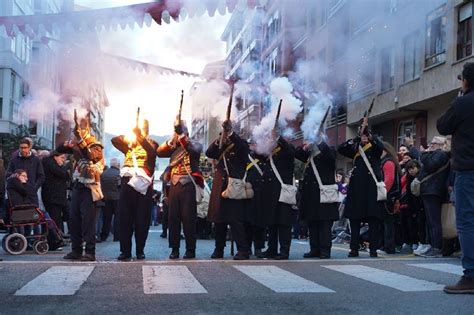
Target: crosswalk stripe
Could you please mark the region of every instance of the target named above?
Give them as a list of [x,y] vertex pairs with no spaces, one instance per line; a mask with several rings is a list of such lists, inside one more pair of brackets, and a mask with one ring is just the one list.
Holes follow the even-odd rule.
[[305,279],[299,276],[275,266],[235,266],[233,267],[245,274],[249,277],[277,293],[303,293],[307,292],[312,293],[333,293],[334,291],[311,281]]
[[50,268],[29,282],[23,287],[16,291],[15,295],[19,296],[58,295],[74,295],[80,287],[88,278],[94,269],[94,266],[56,266]]
[[186,266],[142,266],[143,282],[144,294],[185,294],[208,293],[207,291],[192,274]]
[[323,267],[374,283],[393,288],[405,292],[431,291],[442,290],[443,285],[432,282],[417,279],[407,276],[395,273],[361,265],[325,265]]
[[462,276],[464,274],[462,266],[452,264],[444,263],[421,263],[419,264],[408,264],[408,265],[427,269],[437,271],[458,275]]

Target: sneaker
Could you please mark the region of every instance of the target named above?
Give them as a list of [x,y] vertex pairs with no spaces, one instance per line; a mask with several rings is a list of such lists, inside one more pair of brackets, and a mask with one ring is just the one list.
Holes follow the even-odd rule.
[[412,246],[412,250],[413,252],[417,250],[419,246],[418,244],[413,244]]
[[449,294],[474,294],[474,279],[466,277],[467,276],[462,276],[460,280],[454,285],[449,285],[444,287],[443,291]]
[[430,248],[428,251],[423,254],[419,255],[422,257],[429,258],[438,258],[442,257],[442,253],[440,249],[434,248]]
[[402,246],[400,253],[405,254],[412,254],[413,252],[413,246],[408,244],[404,243]]
[[415,252],[414,250],[414,254],[418,256],[419,256],[426,253],[430,248],[431,250],[431,245],[427,244],[421,244]]

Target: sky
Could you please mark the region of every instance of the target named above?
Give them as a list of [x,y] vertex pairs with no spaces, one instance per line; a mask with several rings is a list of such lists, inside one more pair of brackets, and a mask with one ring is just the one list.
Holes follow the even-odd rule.
[[[108,53],[185,71],[196,73],[201,73],[207,63],[225,59],[225,43],[220,38],[231,14],[222,16],[217,13],[212,19],[207,13],[200,17],[188,18],[182,22],[177,23],[172,20],[170,24],[157,25],[154,21],[151,27],[147,27],[121,30],[100,32],[99,37],[102,51]],[[106,110],[105,125],[105,131],[114,134],[125,134],[133,126],[138,105],[144,118],[150,120],[150,133],[157,135],[172,134],[173,123],[178,110],[181,89],[185,91],[183,114],[186,120],[190,120],[190,108],[187,104],[187,95],[192,85],[197,79],[189,77],[140,73],[124,67],[113,68],[104,71],[105,88],[110,105]],[[142,3],[147,1],[119,0],[75,0],[76,4],[94,9]]]

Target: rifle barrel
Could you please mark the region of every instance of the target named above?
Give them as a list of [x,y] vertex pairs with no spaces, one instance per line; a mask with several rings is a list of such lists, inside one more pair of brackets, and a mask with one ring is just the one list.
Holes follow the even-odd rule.
[[274,128],[276,129],[278,127],[278,123],[281,111],[282,103],[282,99],[280,99],[277,111],[276,120],[275,119],[275,124]]

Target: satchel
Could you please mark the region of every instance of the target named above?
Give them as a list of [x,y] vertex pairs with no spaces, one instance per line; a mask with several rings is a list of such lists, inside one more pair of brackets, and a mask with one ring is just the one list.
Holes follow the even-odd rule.
[[130,186],[136,191],[144,195],[146,195],[147,192],[149,187],[153,182],[153,178],[147,175],[143,168],[138,168],[138,166],[136,158],[135,153],[132,153],[132,158],[134,166],[134,172],[133,176],[129,179],[128,185]]
[[441,216],[442,234],[443,238],[448,239],[452,239],[457,237],[456,218],[456,213],[454,204],[450,203],[443,203],[442,205],[441,212]]
[[429,175],[424,178],[420,181],[418,178],[414,178],[411,184],[410,185],[411,192],[414,196],[419,197],[421,194],[421,184],[425,182],[434,176],[440,173],[448,167],[450,163],[449,162],[432,174]]
[[279,198],[279,202],[280,202],[291,205],[296,205],[296,201],[297,187],[293,184],[294,185],[285,184],[282,180],[280,175],[273,161],[272,156],[270,156],[270,160],[271,166],[275,174],[281,185],[281,190]]
[[220,194],[223,198],[239,200],[244,199],[248,199],[253,198],[254,192],[251,183],[246,183],[246,179],[247,171],[245,174],[243,179],[236,178],[230,177],[224,152],[223,158],[225,169],[228,175],[228,181],[226,189]]
[[376,184],[377,194],[377,201],[386,201],[387,199],[387,192],[385,184],[383,181],[378,181],[376,177],[372,167],[364,151],[360,145],[359,146],[359,152],[363,159],[370,173]]
[[318,171],[314,162],[314,156],[310,157],[310,161],[313,171],[318,182],[320,193],[320,203],[335,203],[339,202],[339,193],[338,184],[324,185],[323,184]]

